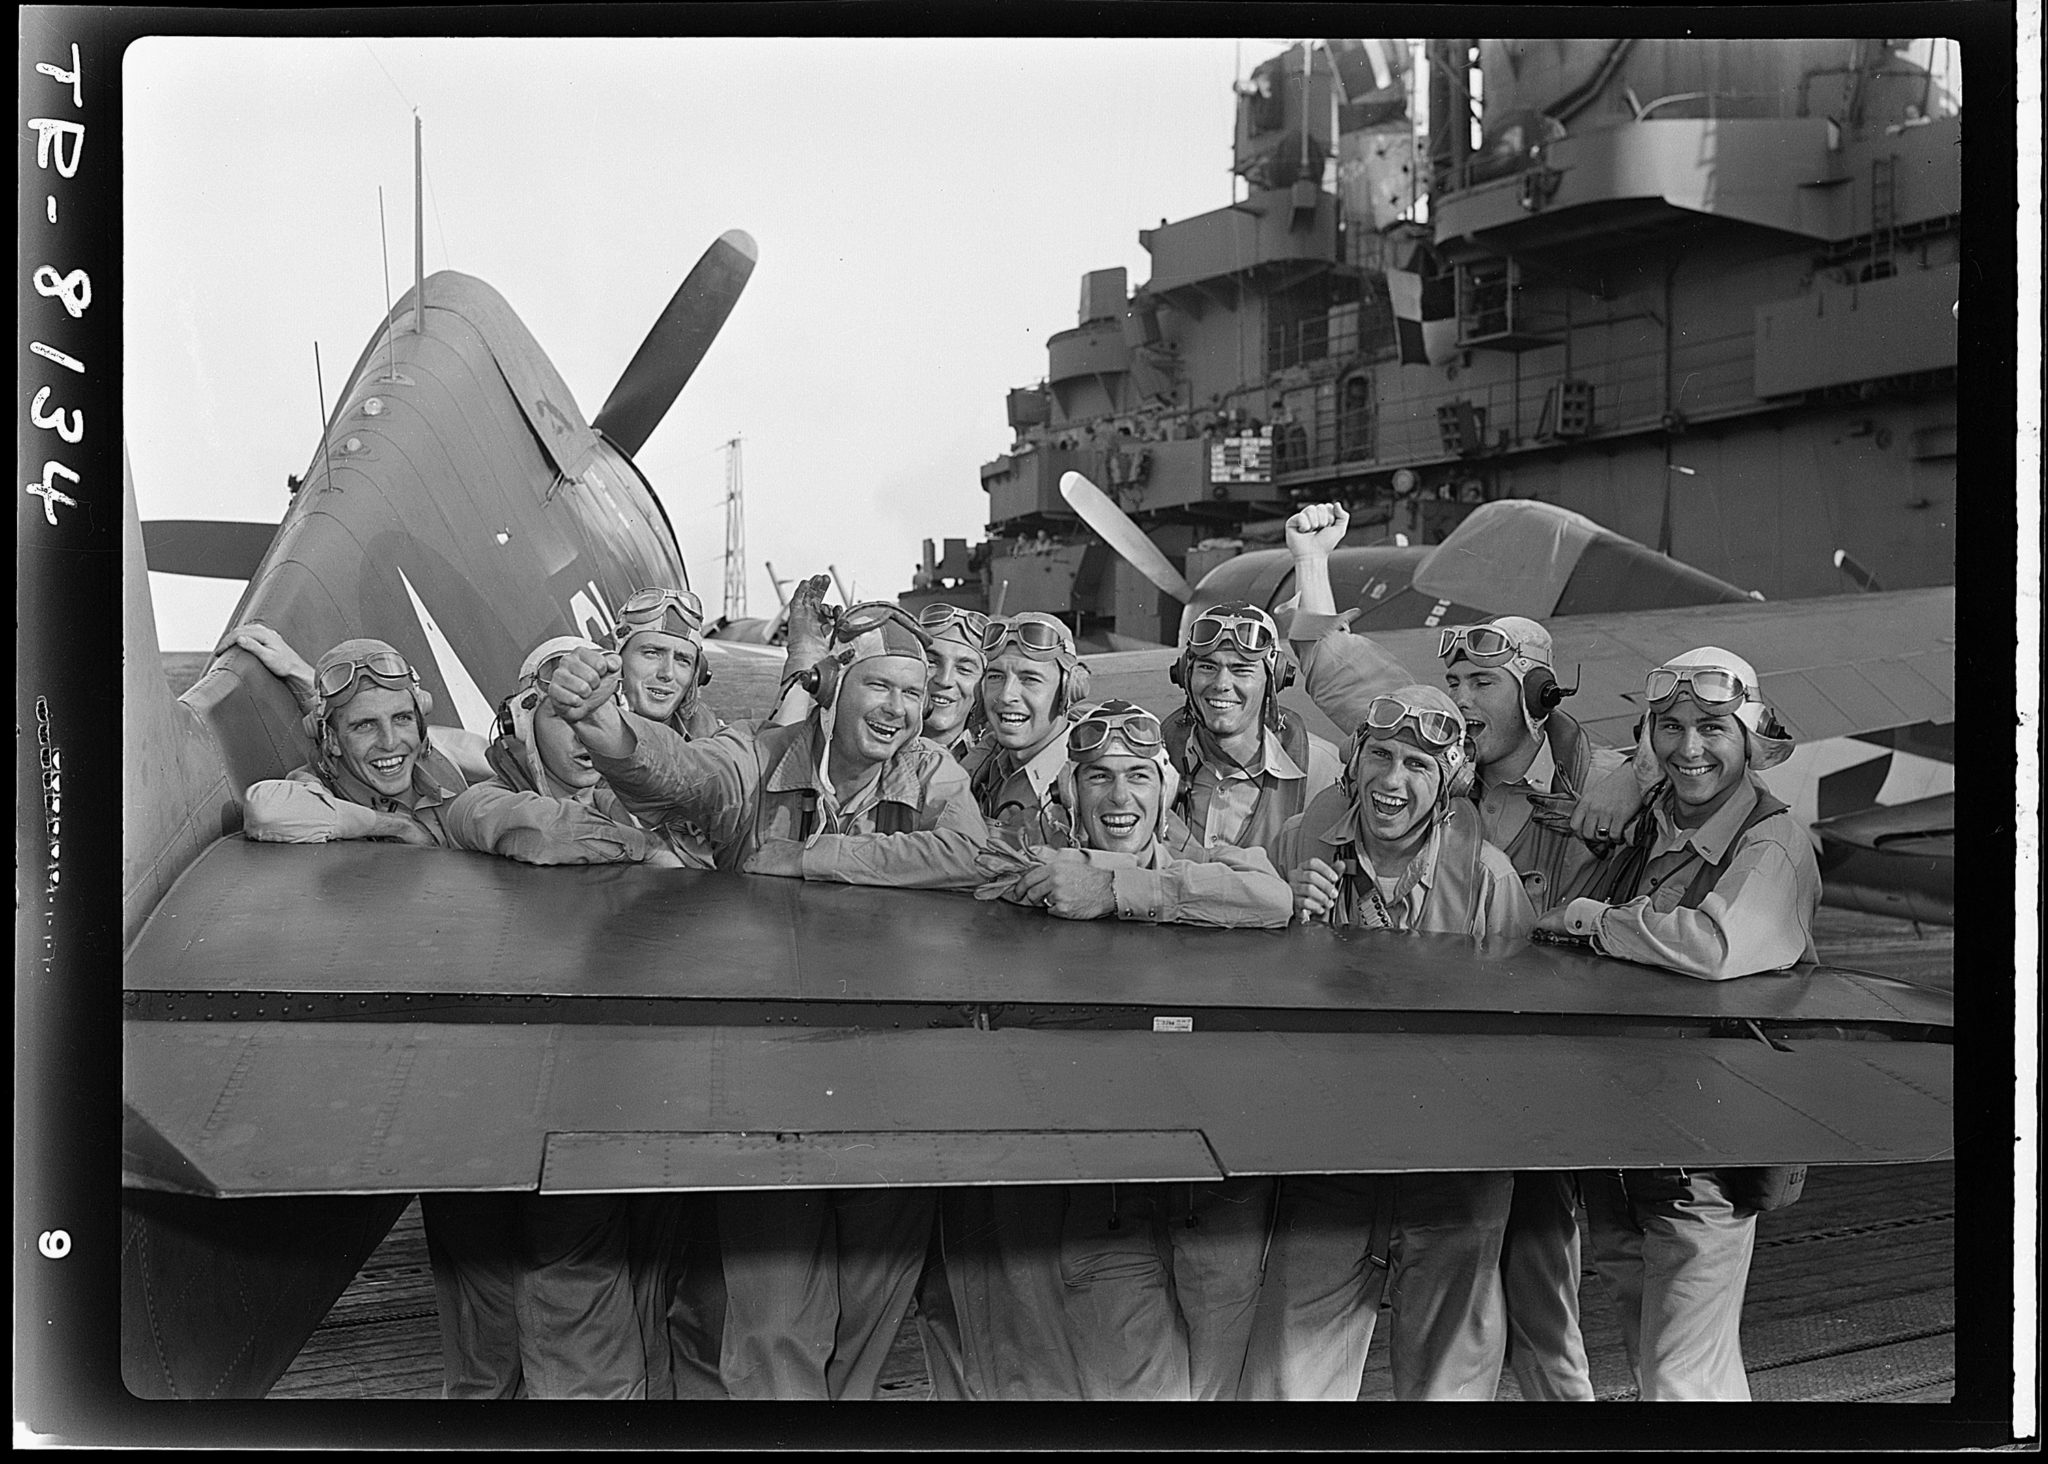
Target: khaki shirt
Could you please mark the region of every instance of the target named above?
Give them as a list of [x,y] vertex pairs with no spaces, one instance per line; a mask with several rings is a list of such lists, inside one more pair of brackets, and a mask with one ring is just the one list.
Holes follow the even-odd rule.
[[243,799],[245,837],[259,841],[305,843],[374,837],[379,814],[410,816],[441,846],[451,842],[443,821],[444,810],[467,785],[453,761],[439,750],[431,732],[424,750],[413,769],[411,802],[388,798],[344,775],[342,781],[355,797],[336,793],[313,764],[303,765],[280,779],[261,780],[250,785]]
[[[729,727],[712,737],[687,741],[669,728],[628,712],[622,714],[636,735],[636,747],[621,759],[593,753],[593,762],[613,790],[643,820],[664,826],[678,820],[699,828],[711,840],[720,869],[742,870],[768,840],[803,841],[801,873],[807,879],[920,888],[973,888],[981,879],[977,858],[988,831],[969,794],[966,775],[955,761],[921,738],[913,738],[882,766],[871,787],[860,790],[847,809],[836,806],[823,772],[824,741],[818,712],[795,724],[759,728]],[[906,827],[904,832],[882,832],[884,822]]]
[[[1026,763],[1011,768],[997,785],[994,793],[980,808],[990,826],[1015,833],[1026,843],[1061,843],[1071,834],[1071,817],[1057,799],[1057,778],[1067,759],[1068,724],[1063,722],[1054,736]],[[975,769],[983,765],[982,759],[1006,759],[1009,754],[991,738],[973,753]]]
[[1699,828],[1683,829],[1673,821],[1668,790],[1653,807],[1657,830],[1645,879],[1650,891],[1624,904],[1610,905],[1588,898],[1573,899],[1566,908],[1567,929],[1590,938],[1601,953],[1709,980],[1727,979],[1817,960],[1811,933],[1821,885],[1816,858],[1805,831],[1792,817],[1768,817],[1741,835],[1729,868],[1694,909],[1680,905],[1701,862],[1712,865],[1723,859],[1755,805],[1761,785],[1752,776]]
[[[1577,836],[1546,827],[1534,820],[1530,792],[1550,792],[1560,783],[1575,796],[1583,792],[1593,778],[1623,764],[1626,754],[1594,746],[1568,715],[1552,712],[1535,761],[1520,779],[1489,785],[1482,775],[1474,791],[1485,838],[1504,852],[1516,870],[1537,913],[1543,913],[1591,886],[1602,860]],[[1337,617],[1296,613],[1290,630],[1311,700],[1347,735],[1362,722],[1371,699],[1419,681],[1371,638],[1349,632]],[[1553,742],[1570,748],[1572,765],[1561,779]]]
[[[1300,768],[1270,726],[1263,729],[1260,764],[1255,768],[1221,767],[1203,760],[1187,781],[1186,804],[1190,836],[1204,846],[1264,847],[1271,854],[1289,806],[1297,811],[1337,780],[1340,770],[1337,750],[1328,740],[1312,734],[1308,736],[1309,768]],[[1253,821],[1262,809],[1262,799],[1270,795],[1278,813]],[[1269,831],[1261,839],[1259,825]]]
[[[1393,929],[1464,935],[1479,938],[1523,938],[1534,925],[1535,913],[1512,864],[1496,846],[1482,841],[1478,854],[1478,878],[1474,889],[1462,890],[1440,877],[1438,864],[1449,830],[1446,822],[1433,822],[1427,841],[1386,901]],[[1288,822],[1279,844],[1284,867],[1292,872],[1314,857],[1336,866],[1341,846],[1354,840],[1353,809],[1341,786],[1322,793],[1303,814]],[[1361,906],[1371,906],[1370,897],[1362,894],[1366,882],[1378,883],[1362,841],[1354,843],[1361,868],[1357,875]],[[1454,806],[1450,819],[1474,819],[1473,809]]]

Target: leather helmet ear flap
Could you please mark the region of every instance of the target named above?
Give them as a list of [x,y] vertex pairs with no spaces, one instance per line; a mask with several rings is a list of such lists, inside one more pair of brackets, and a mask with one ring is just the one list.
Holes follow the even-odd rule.
[[423,686],[417,685],[413,688],[414,701],[422,724],[424,724],[434,708],[434,700],[430,691]]
[[1450,775],[1443,802],[1448,802],[1468,795],[1474,785],[1476,778],[1476,766],[1470,759],[1462,760],[1458,768]]
[[1077,660],[1075,665],[1064,674],[1064,688],[1060,704],[1060,716],[1068,715],[1077,707],[1089,700],[1089,690],[1091,679],[1091,672],[1086,662]]
[[1185,688],[1186,680],[1184,668],[1185,655],[1169,665],[1169,680],[1174,686]]

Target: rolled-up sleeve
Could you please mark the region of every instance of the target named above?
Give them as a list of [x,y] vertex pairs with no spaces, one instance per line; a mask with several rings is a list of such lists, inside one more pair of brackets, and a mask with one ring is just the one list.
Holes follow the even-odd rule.
[[629,712],[623,714],[635,735],[635,747],[623,757],[615,758],[592,752],[592,763],[629,809],[644,822],[664,828],[676,826],[690,832],[702,831],[716,847],[724,847],[736,837],[759,777],[759,763],[751,735],[730,727],[710,738],[687,740],[670,728]]
[[341,798],[313,778],[292,775],[253,783],[244,795],[244,834],[248,839],[271,842],[306,843],[373,837],[379,818],[373,810]]
[[[1119,862],[1110,865],[1117,914],[1120,919],[1228,927],[1286,927],[1293,913],[1290,887],[1278,876],[1264,851],[1218,845],[1208,850],[1207,860],[1164,859],[1158,867],[1145,868]],[[1094,851],[1085,851],[1090,863],[1098,862]]]
[[538,865],[559,865],[636,862],[645,858],[650,843],[646,831],[615,823],[579,803],[490,783],[473,786],[457,797],[442,816],[451,841],[459,847]]
[[[1696,908],[1655,909],[1649,896],[1602,908],[1589,922],[1595,946],[1603,953],[1708,980],[1719,980],[1790,967],[1810,950],[1812,915],[1818,897],[1783,846],[1774,840],[1756,839],[1744,842],[1721,879]],[[1573,916],[1581,915],[1580,906],[1593,902],[1574,902]]]
[[1302,667],[1304,684],[1312,701],[1347,736],[1361,723],[1371,699],[1417,682],[1400,662],[1370,637],[1351,633],[1339,616],[1295,612],[1289,629],[1290,641]]

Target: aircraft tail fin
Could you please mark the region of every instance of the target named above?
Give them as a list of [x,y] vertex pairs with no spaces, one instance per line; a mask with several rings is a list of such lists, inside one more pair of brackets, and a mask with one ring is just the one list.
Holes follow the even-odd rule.
[[124,637],[124,800],[122,886],[124,949],[174,880],[207,844],[240,827],[240,802],[210,728],[186,705],[172,696],[164,674],[155,625],[144,542],[132,480],[124,452],[123,599]]

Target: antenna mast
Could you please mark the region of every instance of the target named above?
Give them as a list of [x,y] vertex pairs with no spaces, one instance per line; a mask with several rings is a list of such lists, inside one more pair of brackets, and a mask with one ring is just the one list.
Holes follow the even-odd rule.
[[727,521],[725,559],[724,615],[728,620],[746,617],[746,587],[743,492],[741,464],[741,437],[735,436],[724,444],[726,455],[726,497]]

